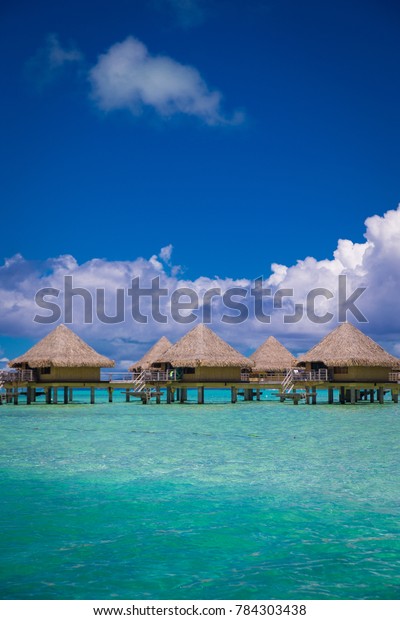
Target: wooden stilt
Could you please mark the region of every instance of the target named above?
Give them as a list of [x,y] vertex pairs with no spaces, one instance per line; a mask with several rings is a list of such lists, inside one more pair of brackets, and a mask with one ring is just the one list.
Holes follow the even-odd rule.
[[[372,403],[377,402],[385,404],[385,393],[390,395],[387,400],[391,400],[395,403],[399,404],[399,387],[393,383],[381,383],[372,388],[363,387],[359,388],[346,385],[335,385],[335,387],[323,387],[327,389],[328,403],[333,405],[337,400],[334,389],[338,390],[340,404],[350,403],[354,405],[360,401],[368,400]],[[38,388],[44,391],[46,404],[71,403],[72,389],[67,386],[43,385],[43,387],[39,384],[34,387],[28,384],[23,390],[24,397],[22,402],[29,405],[36,401]],[[175,401],[175,394],[178,402],[183,403],[187,402],[187,388],[171,386],[167,387],[164,383],[162,388],[158,385],[154,387],[152,393],[157,404],[161,404],[163,391],[166,390],[166,400],[168,404]],[[297,385],[297,399],[295,388],[289,395],[282,394],[281,401],[290,400],[297,405],[299,400],[304,401],[304,391],[306,404],[317,404],[318,396],[318,391],[316,387],[309,384],[301,388]],[[1,404],[8,403],[19,404],[20,388],[15,387],[15,382],[13,387],[4,388],[3,397]],[[260,402],[263,388],[254,386],[254,388],[240,386],[240,393],[242,389],[245,400],[256,400]],[[197,404],[205,404],[205,388],[208,384],[199,386],[194,385],[193,388],[197,387],[198,393]],[[238,399],[239,387],[225,384],[225,389],[231,389],[231,403],[235,404]],[[108,387],[107,383],[101,387],[107,390],[108,402],[112,404],[114,388]],[[95,405],[95,385],[90,388],[90,403]],[[126,401],[131,402],[132,391],[126,390]]]
[[12,391],[11,389],[7,389],[6,392],[6,403],[9,404],[12,402]]
[[126,402],[129,403],[130,401],[130,392],[128,388],[126,389],[125,398]]
[[237,401],[237,388],[233,386],[231,388],[231,403],[236,403]]
[[70,403],[71,402],[73,401],[73,388],[69,388],[69,395],[68,399]]
[[202,387],[198,387],[198,404],[204,404],[204,386],[200,386]]

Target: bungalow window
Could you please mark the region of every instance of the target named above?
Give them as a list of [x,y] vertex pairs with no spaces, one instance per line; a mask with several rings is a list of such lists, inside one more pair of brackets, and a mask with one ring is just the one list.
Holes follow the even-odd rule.
[[43,375],[50,374],[51,372],[51,367],[43,367],[41,368],[40,369],[40,374]]
[[337,374],[348,374],[348,367],[334,367],[334,373]]
[[182,369],[182,373],[185,374],[195,374],[195,368],[187,367],[186,367]]

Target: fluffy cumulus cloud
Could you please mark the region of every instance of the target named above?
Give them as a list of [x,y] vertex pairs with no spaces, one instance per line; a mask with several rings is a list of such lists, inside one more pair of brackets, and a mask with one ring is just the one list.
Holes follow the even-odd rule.
[[[222,109],[222,94],[217,90],[211,89],[196,68],[177,61],[166,55],[152,55],[142,41],[132,36],[127,37],[124,41],[113,44],[107,51],[99,56],[95,65],[88,66],[82,53],[74,46],[63,47],[56,34],[52,34],[47,37],[46,43],[28,62],[26,67],[29,78],[41,89],[60,76],[71,67],[78,69],[80,77],[84,78],[90,89],[90,98],[98,108],[107,113],[116,110],[127,110],[136,117],[149,110],[166,120],[178,114],[194,117],[211,126],[220,125],[237,125],[243,122],[244,116],[242,112],[235,112],[230,118]],[[192,0],[170,0],[169,4],[181,15],[195,15],[198,9],[197,3]]]
[[89,77],[91,85],[93,99],[101,109],[107,112],[120,109],[126,109],[138,116],[146,108],[154,110],[163,117],[170,117],[178,113],[194,116],[211,125],[240,122],[241,118],[237,113],[230,121],[221,111],[221,94],[215,90],[210,90],[196,68],[182,64],[167,56],[151,54],[143,43],[134,37],[129,37],[123,41],[112,45],[107,52],[100,56],[97,63],[90,71]]
[[[271,271],[263,280],[262,312],[271,322],[255,313],[255,282],[250,280],[203,276],[193,280],[185,278],[179,266],[173,264],[172,246],[168,245],[149,258],[137,258],[131,261],[108,261],[96,258],[80,265],[72,256],[61,256],[42,262],[27,261],[19,255],[5,261],[0,268],[0,333],[5,336],[30,338],[34,341],[42,337],[59,322],[65,322],[101,352],[117,360],[121,368],[138,358],[163,334],[174,342],[199,321],[208,322],[213,329],[229,342],[246,354],[255,349],[268,335],[274,334],[295,353],[305,351],[336,325],[351,296],[356,293],[355,308],[366,321],[358,326],[395,354],[400,355],[400,207],[383,215],[366,219],[365,244],[341,239],[331,258],[321,261],[308,257],[290,266],[273,264]],[[133,291],[136,282],[143,289],[156,288],[152,306],[151,296],[147,294],[138,298]],[[351,309],[346,317],[357,325],[356,317]],[[8,352],[4,346],[0,352],[5,360]],[[234,322],[240,313],[241,322]]]

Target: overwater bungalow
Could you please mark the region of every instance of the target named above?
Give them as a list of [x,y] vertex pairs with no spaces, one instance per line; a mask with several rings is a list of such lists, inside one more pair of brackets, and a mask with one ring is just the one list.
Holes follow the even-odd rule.
[[115,362],[98,353],[65,325],[61,324],[35,345],[22,355],[10,361],[8,365],[12,368],[31,371],[33,380],[37,383],[88,382],[100,382],[100,369],[114,367]]
[[[140,398],[144,404],[155,398],[157,404],[165,395],[167,404],[176,401],[185,403],[189,390],[197,389],[197,402],[203,405],[205,389],[231,390],[231,403],[236,403],[239,395],[246,400],[260,399],[264,390],[271,390],[267,398],[279,398],[281,402],[288,400],[296,404],[302,401],[316,405],[318,394],[328,393],[328,403],[334,403],[338,393],[340,403],[355,403],[368,399],[383,404],[388,393],[396,404],[400,389],[400,360],[387,352],[379,345],[351,324],[343,324],[335,329],[296,361],[290,352],[272,336],[249,357],[245,357],[207,327],[201,323],[173,345],[165,338],[161,338],[131,369],[133,373],[121,379],[111,372],[107,377],[100,375],[100,368],[113,368],[114,362],[96,351],[64,325],[60,325],[24,354],[8,363],[12,370],[0,372],[0,404],[18,403],[19,395],[26,396],[26,403],[36,402],[36,397],[45,395],[45,403],[72,403],[76,389],[83,396],[90,389],[90,403],[94,404],[96,390],[107,390],[109,402],[113,402],[114,390],[124,393],[126,402],[133,398]],[[58,395],[60,388],[63,394],[60,402]]]
[[316,371],[323,371],[327,373],[327,380],[343,384],[351,382],[367,383],[388,382],[392,371],[400,368],[400,360],[387,352],[377,343],[350,323],[344,323],[337,327],[306,353],[298,358],[298,366],[305,368],[306,372]]
[[180,380],[185,383],[232,382],[241,382],[242,370],[249,370],[253,365],[252,361],[238,352],[209,328],[202,323],[190,331],[158,358],[157,362],[164,364],[169,368],[176,369]]
[[162,364],[159,362],[157,362],[158,358],[164,354],[173,344],[164,336],[162,336],[144,355],[142,358],[129,367],[129,372],[138,373],[144,370],[148,370],[152,369],[156,370],[161,369]]
[[254,366],[251,372],[251,378],[272,381],[282,381],[288,370],[294,367],[297,361],[287,348],[278,341],[274,336],[270,336],[250,355],[250,359],[254,362]]

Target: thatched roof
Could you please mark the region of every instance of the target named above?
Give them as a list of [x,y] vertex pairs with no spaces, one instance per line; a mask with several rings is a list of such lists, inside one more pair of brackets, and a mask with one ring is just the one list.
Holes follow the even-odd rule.
[[350,323],[343,323],[331,332],[305,354],[299,357],[298,363],[309,362],[323,362],[327,367],[340,366],[367,366],[396,368],[400,367],[400,360],[386,352],[381,346]]
[[28,364],[31,368],[52,367],[114,367],[115,363],[111,360],[104,356],[99,354],[72,331],[64,325],[61,324],[35,345],[24,354],[10,361],[8,365],[11,367],[17,367],[24,363]]
[[253,370],[258,371],[282,371],[292,367],[296,364],[296,359],[274,336],[270,336],[250,356],[255,365]]
[[176,344],[171,346],[156,362],[169,362],[174,368],[183,367],[232,367],[249,368],[253,366],[253,362],[241,354],[218,336],[210,329],[202,323],[194,328],[179,340]]
[[129,369],[130,372],[133,372],[136,368],[141,368],[145,370],[149,369],[152,364],[156,362],[158,358],[170,348],[173,344],[164,336],[162,336],[145,354],[141,359],[133,364]]

